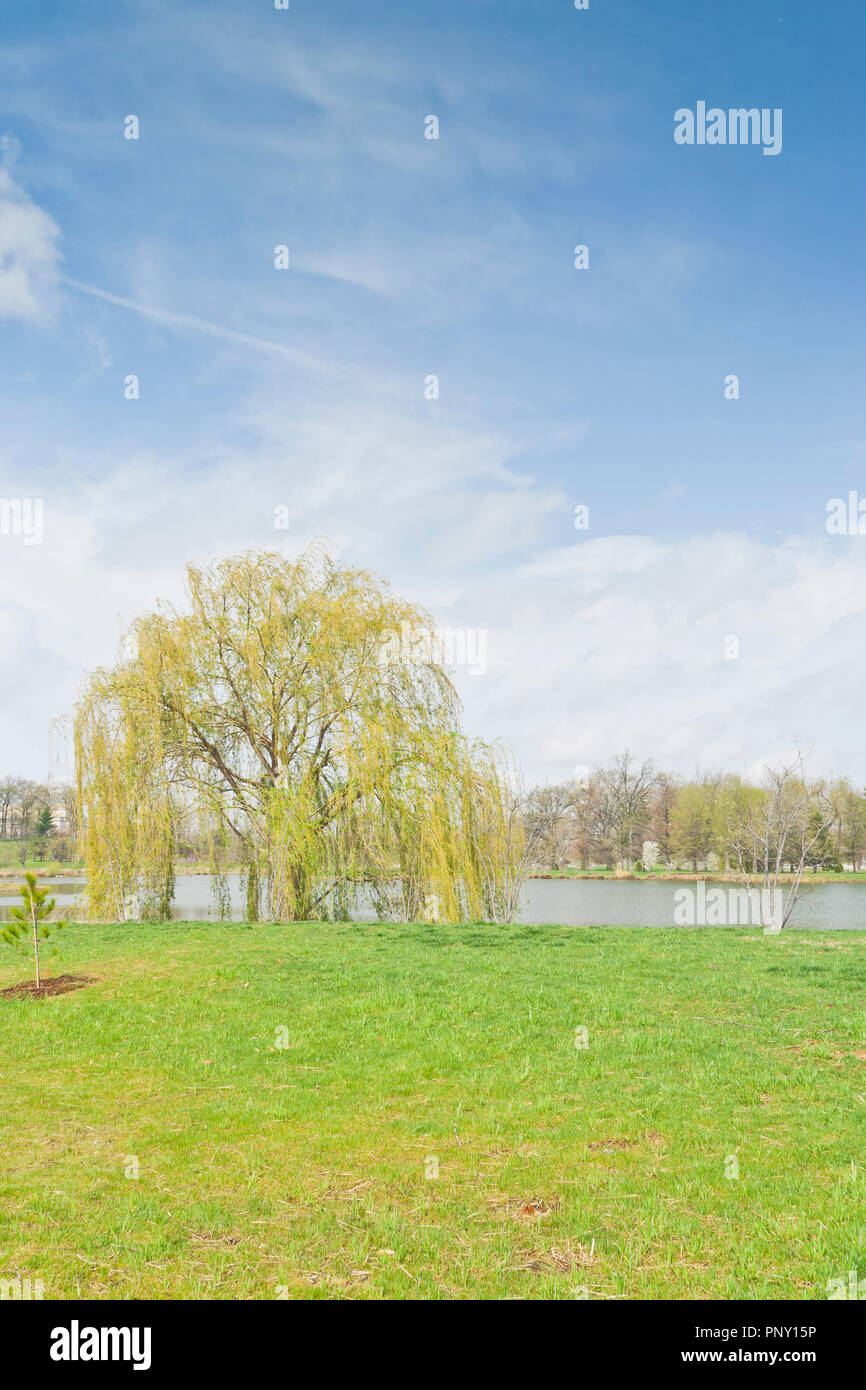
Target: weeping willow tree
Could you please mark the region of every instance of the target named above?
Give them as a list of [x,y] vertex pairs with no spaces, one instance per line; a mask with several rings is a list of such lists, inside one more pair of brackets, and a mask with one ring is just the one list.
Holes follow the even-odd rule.
[[[389,917],[449,921],[497,918],[515,847],[502,831],[507,772],[502,756],[491,746],[469,743],[461,732],[459,700],[445,669],[429,655],[437,649],[430,615],[399,598],[375,575],[336,564],[324,549],[315,545],[294,561],[275,553],[250,553],[187,571],[188,604],[182,612],[167,604],[133,623],[117,665],[91,675],[74,715],[76,770],[90,915],[95,919],[169,915],[179,835],[193,823],[206,844],[218,895],[227,907],[226,871],[240,860],[246,882],[249,919],[298,920],[348,915],[361,889]],[[395,633],[413,635],[394,659]]]

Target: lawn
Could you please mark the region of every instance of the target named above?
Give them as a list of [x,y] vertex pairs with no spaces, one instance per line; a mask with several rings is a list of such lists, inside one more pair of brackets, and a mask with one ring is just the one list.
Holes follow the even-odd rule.
[[[866,1272],[866,933],[798,933],[767,938],[748,930],[362,925],[70,925],[51,972],[93,974],[96,984],[48,1000],[0,999],[3,1104],[0,1122],[0,1277],[42,1279],[46,1298],[763,1298],[823,1299],[828,1279]],[[0,956],[0,988],[28,977],[27,965],[6,948]]]

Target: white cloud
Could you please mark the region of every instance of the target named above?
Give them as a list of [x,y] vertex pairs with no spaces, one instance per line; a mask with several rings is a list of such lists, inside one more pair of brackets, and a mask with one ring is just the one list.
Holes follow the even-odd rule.
[[[560,780],[576,765],[604,761],[624,746],[683,773],[712,766],[744,771],[789,752],[795,740],[814,749],[815,769],[866,779],[866,750],[860,732],[866,658],[861,629],[866,618],[866,545],[857,538],[766,542],[735,533],[716,533],[662,543],[640,535],[599,538],[552,551],[473,595],[473,612],[487,615],[489,673],[486,679],[462,677],[459,682],[474,732],[501,732],[512,741],[533,774]],[[725,659],[725,638],[738,638],[739,659]]]
[[50,321],[56,312],[58,300],[57,281],[60,230],[53,218],[36,204],[14,180],[8,168],[0,168],[0,317],[38,324]]
[[[699,766],[747,769],[788,752],[794,738],[815,747],[815,766],[866,780],[866,747],[860,733],[866,674],[866,538],[825,536],[765,541],[731,531],[663,540],[647,536],[578,534],[571,529],[571,498],[528,472],[526,442],[458,413],[438,414],[417,390],[409,404],[403,384],[378,377],[377,389],[355,381],[338,395],[325,383],[283,400],[278,387],[265,388],[218,421],[225,445],[203,420],[202,437],[171,456],[139,450],[119,460],[105,451],[84,459],[62,448],[55,483],[45,482],[45,543],[26,548],[17,536],[0,537],[0,634],[5,632],[0,767],[41,776],[50,721],[70,710],[82,672],[114,659],[122,627],[160,598],[179,599],[184,564],[250,548],[297,549],[313,537],[330,537],[345,561],[375,569],[400,592],[428,607],[444,627],[488,630],[486,675],[456,674],[471,735],[510,741],[529,777],[564,779],[576,764],[595,764],[625,747],[685,774]],[[291,530],[274,529],[274,507],[288,505]],[[730,635],[739,639],[739,660],[725,660],[724,642]],[[550,442],[541,429],[534,443],[540,457]]]
[[[465,425],[429,432],[407,417],[358,400],[324,420],[317,411],[292,418],[259,400],[254,415],[260,447],[210,461],[207,485],[195,459],[134,455],[103,484],[72,482],[46,490],[45,543],[26,549],[16,537],[0,538],[0,626],[7,636],[0,766],[41,776],[49,722],[70,709],[82,671],[115,658],[120,632],[132,616],[163,598],[179,599],[184,564],[251,547],[297,549],[314,536],[330,536],[345,560],[382,572],[399,591],[430,608],[441,625],[488,630],[487,674],[455,673],[471,735],[509,740],[529,777],[561,779],[578,764],[595,764],[625,747],[684,774],[700,766],[745,770],[788,752],[794,739],[815,747],[815,769],[866,779],[866,747],[860,734],[866,673],[866,542],[858,537],[763,541],[737,533],[715,533],[664,541],[644,536],[583,537],[561,547],[548,543],[569,514],[567,499],[512,468],[506,441]],[[289,505],[291,531],[273,529],[275,504]],[[731,635],[739,640],[739,660],[725,660],[724,642]]]

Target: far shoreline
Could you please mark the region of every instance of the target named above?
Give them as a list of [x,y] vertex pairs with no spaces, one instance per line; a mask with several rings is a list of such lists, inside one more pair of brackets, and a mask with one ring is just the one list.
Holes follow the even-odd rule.
[[[593,881],[610,883],[658,881],[680,883],[703,882],[743,886],[743,877],[735,873],[688,871],[670,871],[647,873],[598,870],[567,870],[563,871],[532,871],[526,875],[527,880],[570,881]],[[801,888],[810,884],[866,884],[866,869],[829,874],[804,872],[800,880]],[[39,867],[30,870],[40,879],[87,878],[84,864],[77,866],[66,866],[60,869]],[[175,877],[206,877],[214,871],[206,864],[175,865]],[[12,890],[6,882],[21,879],[24,869],[4,868],[0,870],[0,895]],[[231,874],[242,874],[244,870],[241,864],[225,867],[224,872]],[[786,872],[779,875],[779,883],[790,884],[796,875]]]
[[[668,882],[707,882],[742,885],[744,881],[742,876],[733,873],[682,871],[643,874],[634,872],[604,871],[566,871],[532,872],[527,875],[527,879],[569,881],[591,880],[610,883],[659,881]],[[866,871],[844,871],[832,874],[818,874],[804,873],[800,879],[800,887],[810,884],[866,884]],[[778,883],[792,883],[797,875],[786,872],[779,874]]]

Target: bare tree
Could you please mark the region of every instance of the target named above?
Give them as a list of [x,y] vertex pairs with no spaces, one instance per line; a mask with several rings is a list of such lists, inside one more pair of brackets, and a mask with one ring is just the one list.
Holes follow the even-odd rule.
[[20,779],[17,784],[17,795],[15,815],[15,819],[19,819],[29,826],[35,819],[39,812],[50,806],[52,795],[50,788],[43,784],[26,779]]
[[573,833],[571,813],[575,803],[577,790],[574,783],[538,786],[532,789],[524,799],[523,812],[525,834],[534,841],[533,862],[556,871],[567,860]]
[[19,779],[7,777],[0,781],[0,839],[6,840],[10,834],[13,808],[19,800],[20,790]]
[[[761,789],[746,787],[728,799],[726,807],[727,837],[739,875],[753,899],[759,898],[761,923],[767,933],[778,933],[787,924],[795,905],[804,868],[814,847],[826,834],[835,817],[835,810],[823,783],[809,781],[806,776],[804,758],[800,751],[790,763],[767,769]],[[782,878],[784,863],[790,864],[792,872],[788,881]]]
[[853,787],[847,777],[833,783],[829,791],[833,801],[836,814],[834,825],[836,853],[839,860],[850,859],[852,870],[859,871],[866,839],[866,798]]
[[672,859],[673,816],[678,797],[678,785],[670,775],[660,772],[657,776],[651,804],[649,831],[651,837],[658,845],[666,866],[670,867]]
[[571,818],[573,841],[573,851],[584,870],[589,869],[592,863],[599,859],[611,868],[615,855],[616,832],[613,803],[605,788],[599,775],[593,774],[577,784]]
[[611,765],[600,774],[602,785],[610,798],[617,829],[617,836],[621,857],[625,859],[628,868],[632,868],[636,855],[635,844],[642,841],[642,831],[647,818],[649,801],[657,776],[655,765],[649,760],[637,767],[631,754],[627,750],[612,761]]

